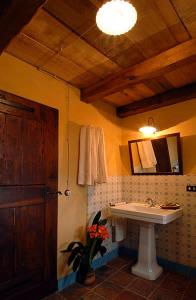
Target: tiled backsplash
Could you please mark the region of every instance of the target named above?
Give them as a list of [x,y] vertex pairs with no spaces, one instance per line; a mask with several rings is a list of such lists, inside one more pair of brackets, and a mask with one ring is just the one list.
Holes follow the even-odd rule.
[[[184,175],[182,176],[137,176],[115,177],[108,177],[108,183],[88,188],[88,218],[94,213],[101,209],[103,210],[103,214],[107,215],[109,203],[115,203],[123,201],[132,202],[145,202],[148,197],[153,198],[159,204],[167,202],[177,202],[183,207],[183,217],[180,219],[168,225],[156,225],[157,247],[157,255],[168,260],[194,267],[196,267],[196,193],[191,193],[186,191],[187,184],[196,184],[196,175]],[[138,242],[138,226],[129,221],[128,232],[128,237],[124,244],[128,247],[133,249],[137,248]],[[110,241],[106,243],[109,250],[110,250],[117,246]]]

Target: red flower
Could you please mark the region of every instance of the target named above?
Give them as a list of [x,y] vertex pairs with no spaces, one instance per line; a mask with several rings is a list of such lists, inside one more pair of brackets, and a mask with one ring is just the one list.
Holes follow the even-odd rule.
[[90,232],[96,232],[97,230],[97,224],[93,225],[92,225],[87,228],[87,231]]
[[109,234],[108,230],[105,225],[99,225],[98,227],[96,223],[95,225],[89,226],[87,229],[87,230],[89,233],[91,239],[97,238],[101,238],[103,240],[107,239],[108,237],[109,239]]

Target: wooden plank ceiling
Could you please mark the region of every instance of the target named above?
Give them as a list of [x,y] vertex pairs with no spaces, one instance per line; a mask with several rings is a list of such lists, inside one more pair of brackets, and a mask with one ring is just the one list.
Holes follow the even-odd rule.
[[[136,101],[140,103],[145,100],[167,92],[187,85],[187,89],[190,89],[190,84],[196,81],[196,11],[195,0],[131,0],[138,13],[138,20],[134,28],[125,35],[114,37],[103,34],[97,27],[95,21],[97,9],[104,2],[100,0],[48,0],[30,21],[11,42],[6,49],[7,52],[42,70],[50,73],[64,80],[81,89],[83,101],[89,102],[100,100],[108,102],[118,107],[117,112],[122,117],[137,112],[134,105]],[[196,87],[192,84],[191,91]],[[144,110],[149,110],[147,105]],[[161,106],[165,105],[163,100]]]

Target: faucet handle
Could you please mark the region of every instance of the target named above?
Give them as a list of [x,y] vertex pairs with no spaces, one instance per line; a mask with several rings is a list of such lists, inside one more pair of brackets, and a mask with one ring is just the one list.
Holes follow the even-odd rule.
[[147,201],[151,201],[152,200],[149,196],[146,200]]
[[146,200],[147,204],[148,203],[153,201],[152,198],[148,197]]
[[146,201],[148,204],[149,202],[150,207],[154,207],[156,205],[156,201],[149,197],[148,197]]

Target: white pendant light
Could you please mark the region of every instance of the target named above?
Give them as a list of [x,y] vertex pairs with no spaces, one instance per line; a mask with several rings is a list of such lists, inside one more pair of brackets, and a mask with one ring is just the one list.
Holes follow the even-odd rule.
[[154,124],[154,120],[151,116],[149,119],[148,117],[148,125],[144,126],[139,129],[139,131],[145,135],[151,135],[157,132],[157,129]]
[[137,20],[137,12],[133,5],[128,2],[129,1],[119,0],[112,0],[110,1],[105,3],[98,11],[96,17],[96,22],[99,29],[103,32],[109,35],[114,35],[114,36],[123,34],[129,31],[135,24]]

